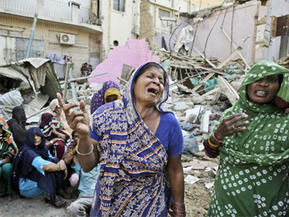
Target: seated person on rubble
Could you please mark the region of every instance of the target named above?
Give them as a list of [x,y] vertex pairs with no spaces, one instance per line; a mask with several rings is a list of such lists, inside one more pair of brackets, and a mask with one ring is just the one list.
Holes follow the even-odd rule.
[[26,136],[26,115],[24,110],[23,107],[19,106],[17,106],[13,108],[12,113],[12,119],[8,120],[8,122],[9,130],[12,132],[13,136],[15,142],[19,149],[25,142]]
[[57,207],[61,207],[65,206],[66,202],[56,195],[62,187],[63,179],[65,179],[67,175],[67,169],[64,161],[52,157],[49,152],[48,148],[45,144],[45,138],[41,130],[37,127],[33,127],[26,131],[26,140],[25,144],[21,147],[13,162],[13,170],[11,178],[12,186],[13,188],[20,196],[28,198],[33,198],[43,194],[46,195],[45,200],[53,205]]
[[[97,182],[100,166],[96,167],[89,172],[84,172],[81,167],[76,157],[76,148],[78,141],[79,136],[77,132],[73,132],[73,140],[74,142],[69,145],[66,153],[63,158],[66,163],[70,168],[69,177],[70,184],[73,188],[78,190],[78,199],[73,202],[67,208],[68,213],[73,216],[85,216],[89,214],[93,198],[93,195],[96,182]],[[74,171],[74,173],[71,172]]]
[[9,195],[12,193],[11,188],[10,182],[10,178],[12,170],[12,163],[15,156],[18,151],[17,145],[15,144],[12,133],[8,130],[8,125],[4,119],[0,117],[0,197],[7,196],[5,195]]
[[51,113],[43,113],[41,117],[41,121],[39,126],[46,139],[46,144],[49,148],[50,152],[53,156],[58,158],[59,160],[62,159],[64,153],[66,148],[66,144],[69,145],[70,141],[70,136],[66,133],[64,132],[60,123],[55,119]]
[[72,131],[72,130],[67,123],[65,116],[61,108],[58,103],[58,101],[57,99],[53,99],[50,103],[49,105],[50,109],[50,111],[53,116],[58,122],[61,126],[63,131],[71,135]]

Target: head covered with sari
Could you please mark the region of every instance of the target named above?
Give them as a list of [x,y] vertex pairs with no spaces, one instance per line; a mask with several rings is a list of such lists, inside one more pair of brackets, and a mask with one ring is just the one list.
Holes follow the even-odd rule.
[[[229,109],[225,111],[219,123],[223,121],[224,118],[233,114],[243,113],[247,114],[249,123],[246,127],[245,131],[226,137],[220,148],[221,163],[215,183],[215,187],[211,201],[211,207],[208,216],[215,216],[221,212],[229,214],[234,209],[235,216],[265,216],[274,213],[277,217],[277,213],[286,211],[283,205],[288,200],[289,190],[289,181],[288,177],[289,165],[289,128],[288,130],[289,117],[279,108],[274,105],[274,98],[271,102],[260,104],[254,103],[248,97],[248,86],[268,76],[278,75],[279,81],[279,89],[275,97],[280,97],[288,102],[288,81],[289,71],[273,62],[261,61],[252,67],[247,74],[238,91],[240,96],[239,100]],[[258,198],[265,198],[260,201],[260,205]]]
[[13,108],[12,113],[12,118],[16,120],[20,126],[21,125],[24,129],[25,128],[27,117],[26,119],[26,115],[24,110],[22,106],[17,106]]
[[154,134],[145,124],[135,106],[134,97],[134,86],[138,77],[149,67],[155,67],[164,73],[165,82],[163,96],[155,107],[162,112],[161,105],[168,99],[168,76],[164,69],[157,63],[149,62],[139,67],[131,78],[126,87],[122,100],[115,101],[110,104],[106,104],[98,109],[93,115],[93,122],[91,128],[100,138],[99,148],[101,168],[100,174],[95,193],[95,200],[92,205],[91,216],[168,216],[169,198],[165,170],[168,158],[166,150],[159,140]]
[[103,86],[98,92],[94,93],[94,94],[91,101],[91,114],[98,108],[102,105],[106,103],[107,103],[107,97],[114,95],[115,95],[117,99],[121,99],[120,89],[118,85],[115,82],[111,81],[107,81],[105,82],[104,82]]
[[[35,153],[42,157],[42,158],[47,160],[49,156],[48,155],[48,148],[45,144],[45,137],[43,133],[41,131],[39,127],[31,127],[26,133],[26,145],[31,149],[35,151]],[[34,136],[37,135],[41,137],[41,144],[35,147]]]
[[9,129],[8,125],[4,118],[0,117],[0,128],[2,129],[2,133],[0,135],[0,158],[5,158],[5,156],[9,156],[10,159],[13,159],[18,150],[18,149],[14,141],[13,136],[10,130]]

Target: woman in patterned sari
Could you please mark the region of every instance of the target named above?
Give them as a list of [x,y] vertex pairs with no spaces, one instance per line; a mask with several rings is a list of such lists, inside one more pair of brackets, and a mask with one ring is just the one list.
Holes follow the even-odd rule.
[[9,131],[7,122],[2,118],[0,116],[0,196],[4,196],[8,195],[12,193],[11,188],[10,180],[10,176],[12,172],[12,162],[14,158],[18,151],[17,145],[14,142],[12,133]]
[[[78,105],[70,104],[64,105],[58,93],[58,98],[64,110],[71,127],[81,133],[77,154],[78,159],[84,170],[88,171],[100,163],[101,165],[99,180],[97,183],[91,216],[151,216],[164,217],[168,216],[169,208],[172,207],[171,216],[185,217],[183,172],[181,162],[181,157],[183,142],[181,130],[173,113],[163,111],[160,106],[168,99],[168,75],[159,64],[150,62],[143,65],[136,71],[129,82],[122,99],[103,105],[93,113],[89,136],[89,123],[88,114],[83,103],[80,103],[80,110],[71,110]],[[93,141],[97,141],[94,146],[90,145]]]
[[102,105],[109,102],[119,99],[121,99],[120,89],[118,85],[115,82],[111,81],[108,81],[104,82],[103,86],[98,92],[94,93],[94,94],[91,100],[91,114],[95,112],[94,111]]
[[289,216],[289,179],[288,175],[289,169],[289,115],[285,113],[286,108],[281,109],[274,103],[276,98],[281,99],[285,102],[289,102],[289,71],[286,69],[272,62],[262,61],[252,67],[246,76],[239,90],[240,99],[230,109],[226,110],[224,114],[211,137],[204,142],[205,149],[208,156],[215,157],[220,153],[220,164],[213,191],[208,216],[251,216]]

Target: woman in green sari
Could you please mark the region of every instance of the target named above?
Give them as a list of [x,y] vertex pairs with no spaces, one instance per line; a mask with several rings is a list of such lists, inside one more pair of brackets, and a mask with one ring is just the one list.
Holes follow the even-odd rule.
[[209,208],[208,215],[213,217],[224,216],[244,216],[248,217],[259,216],[289,216],[289,115],[285,112],[274,103],[277,98],[289,103],[289,70],[271,62],[262,61],[252,67],[246,76],[239,90],[240,99],[230,109],[226,110],[219,123],[212,134],[204,143],[206,154],[210,157],[217,157],[220,153],[220,165],[216,178]]

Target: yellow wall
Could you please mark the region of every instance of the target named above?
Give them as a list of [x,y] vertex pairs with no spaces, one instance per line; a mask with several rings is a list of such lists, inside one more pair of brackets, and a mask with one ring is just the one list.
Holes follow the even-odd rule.
[[[74,73],[75,76],[79,76],[81,64],[85,62],[89,62],[90,53],[100,53],[101,33],[87,29],[87,28],[60,23],[55,23],[42,20],[38,20],[36,26],[36,30],[34,34],[34,39],[36,39],[44,41],[44,54],[45,56],[50,53],[55,53],[61,56],[65,55],[72,56],[72,59],[75,64]],[[30,36],[33,19],[24,17],[5,14],[0,14],[0,30],[8,30],[17,32],[19,37],[25,38],[29,38]],[[71,34],[75,35],[75,45],[63,45],[59,43],[59,33],[64,33]]]

